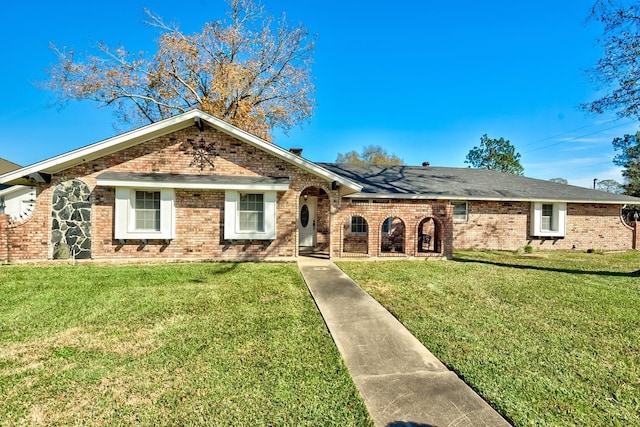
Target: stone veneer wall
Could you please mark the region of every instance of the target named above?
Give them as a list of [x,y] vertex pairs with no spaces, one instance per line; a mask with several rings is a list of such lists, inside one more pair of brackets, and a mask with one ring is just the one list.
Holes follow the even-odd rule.
[[530,236],[530,202],[505,202],[471,201],[468,204],[468,221],[454,221],[453,241],[455,249],[487,249],[510,250],[521,248],[529,244],[539,249],[581,249],[625,250],[633,248],[633,228],[625,224],[620,217],[621,205],[596,204],[598,205],[567,203],[566,231],[564,238],[543,238]]
[[[453,249],[453,206],[445,201],[419,200],[405,200],[393,199],[386,203],[353,203],[349,198],[343,198],[342,202],[334,216],[331,233],[332,239],[331,256],[336,258],[341,257],[359,256],[374,257],[395,257],[399,256],[422,257],[451,257]],[[404,241],[404,253],[382,251],[381,229],[383,221],[390,216],[399,218],[405,225]],[[433,218],[439,224],[440,252],[419,252],[419,225],[425,218]],[[354,215],[362,216],[368,223],[368,232],[366,236],[355,235],[353,240],[347,234],[349,229],[350,219]],[[348,253],[344,245],[356,247],[364,252],[361,247],[366,239],[366,253]]]
[[90,198],[91,192],[87,185],[82,181],[73,179],[58,184],[53,191],[52,208],[52,226],[51,243],[53,247],[53,259],[87,259],[91,258],[91,202]]

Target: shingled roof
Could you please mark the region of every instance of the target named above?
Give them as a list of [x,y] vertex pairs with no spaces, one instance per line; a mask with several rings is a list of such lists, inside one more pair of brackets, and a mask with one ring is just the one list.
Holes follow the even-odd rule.
[[15,163],[14,163],[2,158],[0,158],[0,174],[4,174],[4,173],[19,169],[21,166]]
[[[15,163],[14,163],[2,158],[0,158],[0,175],[4,174],[4,173],[19,169],[21,166]],[[10,187],[9,185],[0,184],[0,190],[4,190]]]
[[354,198],[401,198],[424,199],[474,200],[519,201],[558,201],[582,203],[627,204],[640,204],[640,198],[606,192],[575,186],[562,184],[483,169],[439,167],[361,165],[326,163],[320,163],[321,166],[358,183],[363,186],[362,191],[348,196]]

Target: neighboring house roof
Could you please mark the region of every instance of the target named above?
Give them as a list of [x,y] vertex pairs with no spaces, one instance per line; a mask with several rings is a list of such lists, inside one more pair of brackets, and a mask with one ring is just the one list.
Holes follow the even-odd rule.
[[29,183],[29,179],[38,179],[38,174],[55,174],[82,163],[94,160],[139,144],[157,137],[171,133],[194,125],[204,123],[239,140],[279,158],[321,178],[339,183],[343,194],[360,191],[361,186],[345,177],[328,170],[319,165],[292,153],[274,144],[259,138],[224,121],[196,109],[131,131],[85,147],[0,175],[0,183],[19,184]]
[[[16,170],[21,168],[21,166],[17,164],[2,158],[0,158],[0,175],[11,171]],[[0,184],[0,196],[3,196],[10,191],[3,191],[10,188],[12,186],[8,185]]]
[[363,188],[361,192],[348,196],[352,198],[389,198],[465,200],[512,201],[558,201],[582,203],[627,204],[640,204],[640,198],[604,192],[585,188],[483,169],[439,167],[360,165],[346,164],[319,163],[325,168],[359,183]]
[[3,174],[20,168],[21,166],[17,164],[2,158],[0,158],[0,174]]

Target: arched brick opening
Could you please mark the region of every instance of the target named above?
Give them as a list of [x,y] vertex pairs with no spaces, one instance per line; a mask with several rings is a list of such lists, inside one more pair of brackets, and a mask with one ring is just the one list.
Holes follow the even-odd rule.
[[380,227],[380,252],[384,254],[404,254],[406,250],[406,244],[405,231],[406,229],[404,221],[399,217],[395,216],[388,216],[382,223]]
[[351,215],[344,221],[342,229],[343,233],[342,240],[342,255],[347,257],[350,256],[357,256],[368,255],[369,233],[369,223],[365,217],[360,215]]
[[426,217],[419,222],[417,229],[417,241],[418,243],[417,252],[424,254],[442,254],[443,250],[443,236],[444,226],[438,218],[432,217]]

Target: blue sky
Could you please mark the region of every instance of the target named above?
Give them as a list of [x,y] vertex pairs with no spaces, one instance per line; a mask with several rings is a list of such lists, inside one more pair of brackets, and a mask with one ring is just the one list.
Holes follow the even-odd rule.
[[[408,165],[429,161],[431,165],[465,167],[464,158],[486,132],[491,138],[505,137],[521,152],[525,175],[543,179],[562,177],[574,185],[591,186],[594,178],[622,180],[619,169],[611,161],[615,154],[610,143],[613,137],[637,131],[637,123],[608,116],[590,116],[578,109],[579,104],[597,98],[598,88],[583,71],[593,65],[602,52],[596,41],[601,29],[586,20],[592,1],[557,2],[471,1],[338,1],[262,0],[269,13],[278,16],[285,11],[291,24],[303,23],[313,33],[318,33],[313,69],[317,104],[313,119],[287,136],[276,132],[275,143],[286,148],[303,147],[303,155],[313,161],[333,162],[340,151],[361,150],[364,145],[380,145],[403,158]],[[199,30],[204,22],[224,16],[223,0],[197,0],[187,3],[168,1],[113,0],[108,2],[38,1],[4,4],[1,17],[0,36],[4,42],[3,65],[0,69],[0,157],[25,165],[113,136],[126,128],[114,128],[112,111],[88,102],[71,102],[63,109],[50,106],[54,95],[36,88],[33,82],[47,78],[44,70],[55,61],[49,42],[83,51],[100,41],[116,46],[153,52],[156,32],[142,24],[145,6],[190,33]]]

